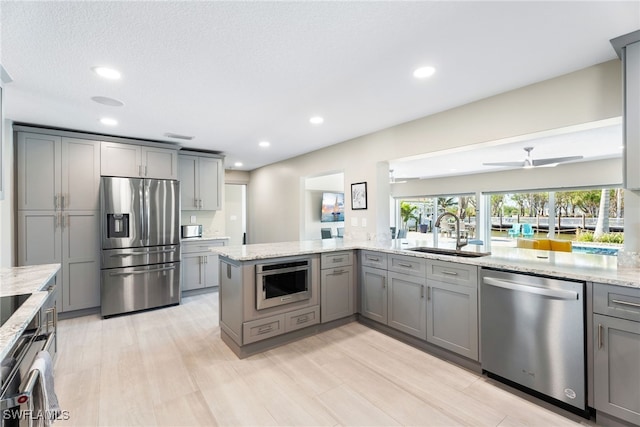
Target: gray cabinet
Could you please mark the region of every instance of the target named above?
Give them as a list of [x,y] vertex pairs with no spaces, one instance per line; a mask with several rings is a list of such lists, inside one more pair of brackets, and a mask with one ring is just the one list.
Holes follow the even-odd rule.
[[216,246],[224,246],[227,240],[219,239],[208,240],[182,241],[182,263],[181,267],[182,275],[182,290],[186,291],[198,289],[217,287],[219,284],[219,263],[218,256],[210,252],[208,248]]
[[100,143],[96,141],[23,132],[18,132],[17,137],[17,159],[16,178],[18,191],[17,198],[17,240],[19,265],[32,265],[57,262],[61,264],[60,311],[70,311],[100,306],[99,291],[100,248],[99,243],[99,210]]
[[427,264],[428,307],[427,328],[427,341],[473,360],[479,360],[478,329],[478,271],[476,266],[467,265],[443,261],[430,260]]
[[363,266],[361,270],[360,284],[361,288],[361,306],[360,313],[362,316],[387,325],[387,271],[373,267]]
[[178,180],[178,153],[177,149],[112,142],[101,142],[101,175],[106,176],[136,177]]
[[189,154],[180,154],[179,159],[179,177],[181,184],[181,210],[219,210],[222,206],[222,199],[223,167],[221,158],[201,155]]
[[18,210],[99,210],[100,146],[96,141],[21,132],[18,133],[17,156],[17,168]]
[[426,328],[426,312],[427,308],[426,299],[425,278],[389,271],[388,274],[388,325],[394,328],[419,338],[423,339],[427,339]]
[[324,254],[321,257],[321,305],[321,321],[324,323],[349,316],[354,314],[355,294],[354,269],[353,266],[353,251]]
[[593,340],[594,344],[594,405],[598,415],[602,412],[640,426],[640,290],[631,288],[594,284],[594,314],[593,318],[594,332]]

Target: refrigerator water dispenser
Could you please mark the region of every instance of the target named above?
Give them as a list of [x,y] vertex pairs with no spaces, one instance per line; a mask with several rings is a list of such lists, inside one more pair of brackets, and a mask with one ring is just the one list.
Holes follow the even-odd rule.
[[129,214],[107,214],[107,238],[129,238]]

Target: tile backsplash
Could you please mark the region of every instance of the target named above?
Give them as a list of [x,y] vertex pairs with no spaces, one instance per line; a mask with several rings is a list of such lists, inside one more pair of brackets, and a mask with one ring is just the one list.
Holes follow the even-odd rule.
[[[224,213],[221,211],[189,211],[183,210],[181,213],[181,225],[201,224],[203,227],[203,236],[208,237],[225,236],[225,222]],[[195,221],[191,222],[191,217],[195,217]]]

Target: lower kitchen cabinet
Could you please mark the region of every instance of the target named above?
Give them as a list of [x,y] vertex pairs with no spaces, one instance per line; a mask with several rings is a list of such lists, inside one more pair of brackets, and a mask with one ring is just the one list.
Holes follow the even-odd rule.
[[60,263],[62,267],[60,275],[62,284],[58,301],[58,311],[65,312],[96,307],[100,306],[100,244],[99,211],[70,211],[64,212],[42,211],[18,211],[18,265],[30,265]]
[[428,305],[427,314],[427,341],[431,343],[466,357],[477,361],[479,357],[478,304],[478,268],[474,266],[441,261],[431,260],[427,264],[427,301]]
[[387,271],[366,266],[363,266],[361,270],[360,284],[361,288],[361,306],[360,313],[362,316],[381,323],[387,324]]
[[606,285],[594,284],[594,312],[593,321],[594,337],[594,405],[598,415],[602,412],[633,424],[640,425],[640,320],[640,290]]
[[182,271],[182,291],[186,291],[200,289],[215,287],[219,286],[219,267],[218,256],[210,252],[208,248],[214,246],[224,246],[227,240],[205,240],[181,241],[182,261],[181,269]]
[[388,326],[392,327],[406,333],[422,339],[427,339],[426,316],[427,309],[426,298],[425,279],[409,275],[392,272],[388,272]]
[[354,272],[352,258],[353,252],[338,252],[321,255],[321,322],[324,323],[346,317],[354,314],[355,289]]

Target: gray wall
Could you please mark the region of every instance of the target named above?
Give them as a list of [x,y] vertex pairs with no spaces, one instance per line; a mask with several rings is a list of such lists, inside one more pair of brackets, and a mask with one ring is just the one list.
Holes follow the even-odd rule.
[[[385,222],[384,217],[389,215],[389,186],[384,181],[389,178],[379,168],[388,160],[475,144],[618,117],[622,115],[622,93],[621,64],[619,60],[613,60],[601,64],[485,99],[410,122],[389,128],[301,156],[251,171],[249,226],[253,230],[251,243],[300,240],[304,201],[303,177],[322,175],[327,167],[344,172],[345,195],[350,194],[350,183],[366,181],[368,185],[368,209],[352,211],[348,201],[345,216],[345,233],[349,238],[362,239],[384,232]],[[573,185],[579,186],[592,184],[589,174],[583,171],[573,174],[560,173],[564,168],[555,168],[548,176],[554,187],[563,187],[569,175]],[[285,221],[272,221],[281,205],[301,210],[297,218],[294,214]],[[620,182],[619,172],[606,168],[611,174],[602,178],[608,182]],[[510,182],[494,175],[491,182]],[[364,218],[367,226],[361,226]]]

